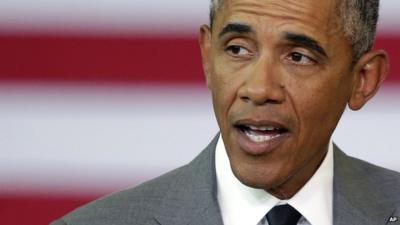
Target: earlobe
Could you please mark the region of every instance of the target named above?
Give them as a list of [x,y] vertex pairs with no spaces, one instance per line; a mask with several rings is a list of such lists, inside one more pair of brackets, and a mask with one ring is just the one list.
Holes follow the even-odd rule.
[[364,56],[363,55],[354,67],[355,80],[352,93],[348,103],[349,107],[353,110],[358,110],[362,108],[366,103],[369,100],[373,97],[380,87],[387,75],[388,67],[388,57],[386,52],[382,50],[368,52]]
[[210,61],[211,41],[211,31],[210,27],[206,25],[202,25],[200,28],[200,33],[199,42],[201,53],[202,60],[202,64],[206,80],[207,86],[210,89],[211,84],[209,83],[211,82],[210,75]]

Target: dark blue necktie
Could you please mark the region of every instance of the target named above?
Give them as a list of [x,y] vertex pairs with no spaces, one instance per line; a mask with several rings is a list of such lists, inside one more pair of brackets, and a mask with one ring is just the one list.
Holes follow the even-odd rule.
[[283,204],[285,205],[280,205],[276,206],[269,211],[266,216],[269,225],[297,225],[298,222],[301,216],[301,215],[298,211],[288,204]]

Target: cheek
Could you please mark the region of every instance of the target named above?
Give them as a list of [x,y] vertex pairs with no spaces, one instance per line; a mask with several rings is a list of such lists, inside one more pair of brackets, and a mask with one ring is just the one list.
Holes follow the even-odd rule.
[[316,137],[322,139],[330,136],[337,124],[346,105],[349,94],[349,85],[347,85],[348,79],[342,79],[338,76],[331,76],[333,75],[325,76],[321,75],[318,79],[311,79],[307,81],[297,82],[297,84],[301,83],[302,85],[294,85],[293,90],[290,95],[292,101],[299,121],[302,138]]
[[229,109],[234,103],[237,98],[237,94],[240,87],[244,81],[245,73],[239,72],[218,58],[214,60],[211,71],[211,84],[212,88],[211,88],[213,96],[213,100],[217,105],[218,111],[221,111],[221,109],[224,109],[226,114]]
[[240,85],[235,78],[237,76],[231,72],[226,69],[226,67],[217,65],[213,67],[211,75],[211,88],[213,103],[214,110],[219,124],[221,129],[227,128],[229,121],[229,112],[237,98],[237,90]]

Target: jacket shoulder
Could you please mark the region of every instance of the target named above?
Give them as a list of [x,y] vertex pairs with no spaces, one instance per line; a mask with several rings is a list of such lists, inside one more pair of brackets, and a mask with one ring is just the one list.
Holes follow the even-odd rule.
[[356,165],[356,169],[362,172],[362,174],[365,174],[367,179],[379,189],[383,192],[391,196],[397,196],[399,202],[400,200],[400,173],[396,171],[381,167],[359,159],[352,157],[349,158],[355,163],[352,165]]
[[367,173],[374,179],[383,180],[387,180],[396,182],[400,182],[400,173],[397,171],[392,170],[373,164],[357,158],[351,157],[350,158],[357,163],[360,169]]
[[[172,213],[177,217],[181,217],[187,207],[185,204],[190,204],[193,208],[197,208],[199,201],[204,202],[203,198],[198,196],[209,196],[210,201],[212,201],[215,181],[214,156],[215,147],[218,140],[219,135],[218,133],[205,149],[194,159],[188,164],[138,186],[133,188],[118,192],[94,201],[75,210],[53,223],[53,225],[122,225],[148,225],[159,224],[153,216],[160,214],[163,209],[165,215],[170,218]],[[169,213],[165,213],[166,209]]]
[[85,225],[89,224],[94,225],[100,225],[113,224],[117,225],[130,224],[154,224],[153,217],[159,206],[163,200],[163,194],[170,190],[174,184],[178,182],[182,173],[184,173],[187,166],[183,166],[152,180],[148,181],[133,188],[114,193],[89,203],[71,212],[58,221],[54,221],[51,225],[59,225],[63,224],[68,225]]

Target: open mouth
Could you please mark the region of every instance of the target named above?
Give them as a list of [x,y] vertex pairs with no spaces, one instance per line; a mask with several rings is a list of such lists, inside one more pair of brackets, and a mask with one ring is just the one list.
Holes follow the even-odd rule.
[[241,124],[234,126],[238,129],[244,134],[252,141],[258,143],[267,142],[279,137],[283,134],[287,133],[288,129],[285,128],[280,126],[270,125],[252,125]]

